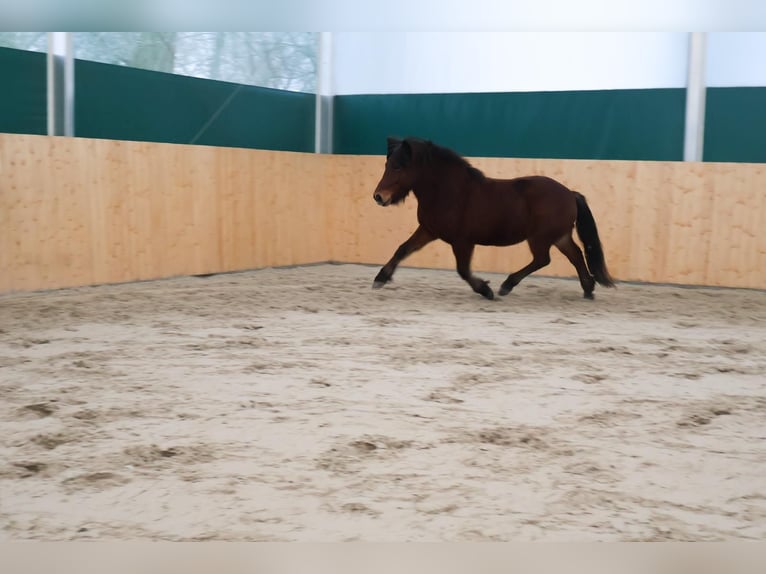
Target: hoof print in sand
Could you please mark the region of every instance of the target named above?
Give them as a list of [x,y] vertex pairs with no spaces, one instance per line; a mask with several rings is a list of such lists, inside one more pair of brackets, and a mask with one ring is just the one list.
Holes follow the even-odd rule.
[[318,469],[337,472],[343,472],[354,470],[354,465],[370,460],[382,460],[396,456],[398,451],[412,446],[412,441],[394,439],[390,437],[380,436],[364,436],[359,439],[331,448],[318,458],[317,465]]
[[505,447],[512,447],[538,450],[550,448],[548,444],[543,438],[547,432],[543,429],[522,426],[520,427],[499,427],[480,430],[468,436],[470,442],[475,442]]
[[78,435],[71,433],[60,432],[58,433],[54,433],[38,435],[32,438],[31,442],[48,450],[52,450],[66,443],[76,442],[80,438]]
[[36,403],[23,406],[19,410],[19,414],[23,416],[32,415],[38,418],[44,418],[52,415],[56,411],[57,407],[51,403],[45,402],[40,403]]
[[124,450],[124,454],[121,463],[138,466],[148,467],[161,466],[169,463],[185,465],[210,462],[214,459],[213,453],[214,449],[205,445],[160,447],[156,445],[130,447]]
[[103,471],[78,475],[62,481],[62,485],[64,489],[70,492],[89,489],[98,489],[98,490],[120,486],[130,482],[130,479],[113,472]]
[[354,514],[362,514],[370,516],[377,516],[381,513],[369,507],[362,503],[356,502],[352,502],[341,505],[341,511]]
[[426,400],[440,403],[449,404],[456,404],[463,403],[464,400],[452,396],[444,392],[436,390],[438,391],[431,392],[425,399]]
[[696,427],[708,425],[713,422],[713,420],[720,416],[732,414],[732,409],[726,406],[710,406],[712,407],[703,408],[695,412],[690,412],[676,423],[678,427]]
[[34,477],[46,477],[51,475],[51,466],[46,463],[35,461],[22,461],[12,463],[4,468],[0,468],[0,478],[19,479],[24,479]]

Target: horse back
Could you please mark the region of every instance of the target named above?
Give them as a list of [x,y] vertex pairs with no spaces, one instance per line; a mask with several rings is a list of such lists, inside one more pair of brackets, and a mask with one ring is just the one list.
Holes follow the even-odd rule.
[[528,176],[511,179],[500,179],[486,178],[479,186],[472,190],[466,203],[466,232],[477,244],[490,245],[511,245],[525,240],[531,236],[540,234],[551,235],[556,239],[571,229],[576,217],[576,203],[574,193],[558,181],[545,176]]

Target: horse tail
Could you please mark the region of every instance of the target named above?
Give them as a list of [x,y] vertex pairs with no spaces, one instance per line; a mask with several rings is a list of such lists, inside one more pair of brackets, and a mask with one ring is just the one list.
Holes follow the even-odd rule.
[[596,282],[605,287],[615,287],[614,279],[610,275],[606,266],[602,247],[593,215],[587,204],[585,197],[580,192],[574,192],[577,206],[576,227],[578,235],[585,248],[585,257],[587,264],[589,270]]

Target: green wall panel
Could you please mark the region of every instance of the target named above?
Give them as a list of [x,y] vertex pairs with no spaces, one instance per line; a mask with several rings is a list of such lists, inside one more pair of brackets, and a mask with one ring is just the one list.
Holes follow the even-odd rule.
[[336,96],[334,112],[334,152],[353,154],[385,154],[386,136],[415,136],[425,138],[455,149],[463,155],[487,156],[655,160],[681,160],[683,156],[685,89],[634,90],[504,93],[378,95]]
[[708,88],[706,94],[705,138],[703,156],[705,161],[726,162],[766,162],[766,87],[739,87],[737,88]]
[[0,128],[0,132],[30,134],[47,134],[46,54],[8,48],[0,48]]
[[113,65],[77,60],[75,70],[76,107],[75,111],[76,135],[85,137],[269,149],[291,151],[314,151],[314,95],[214,81]]
[[[334,114],[334,149],[335,153],[385,154],[385,137],[413,135],[434,140],[466,155],[487,156],[667,160],[682,160],[685,91],[680,89],[464,94],[362,95],[336,96]],[[87,137],[242,147],[297,151],[314,151],[314,95],[253,87],[76,60],[76,135]],[[707,88],[704,160],[725,162],[766,162],[766,87],[748,88]],[[0,47],[1,88],[0,93],[0,132],[46,134],[46,54]]]

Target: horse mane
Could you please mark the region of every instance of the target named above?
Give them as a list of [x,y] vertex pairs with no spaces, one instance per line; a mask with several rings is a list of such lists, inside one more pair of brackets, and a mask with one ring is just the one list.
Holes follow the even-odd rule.
[[444,163],[450,165],[464,167],[468,172],[470,178],[479,181],[484,181],[486,177],[482,171],[470,164],[470,162],[451,149],[437,145],[430,141],[426,140],[414,140],[424,144],[425,150],[423,157],[424,163]]

